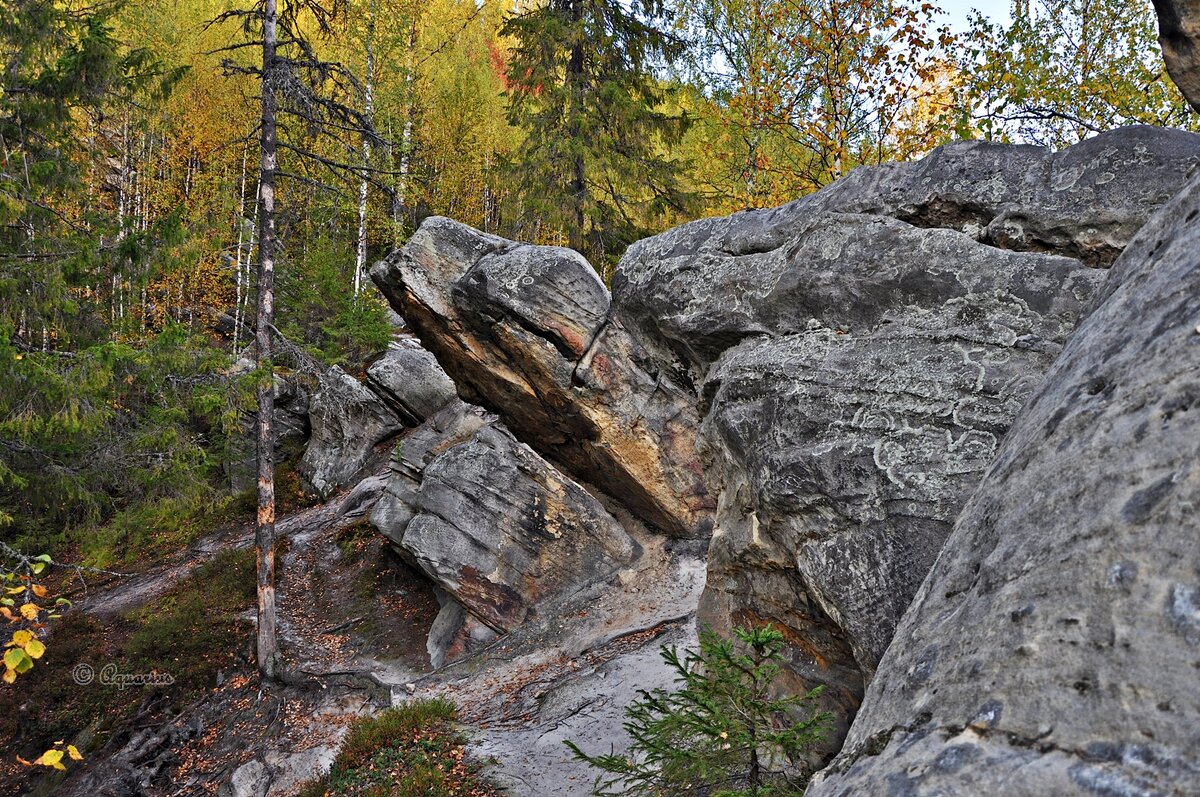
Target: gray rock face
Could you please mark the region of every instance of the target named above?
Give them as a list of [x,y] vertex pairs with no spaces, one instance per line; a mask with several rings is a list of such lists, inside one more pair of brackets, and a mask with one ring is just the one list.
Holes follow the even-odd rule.
[[437,217],[428,219],[405,247],[372,269],[372,277],[454,379],[462,397],[496,411],[515,434],[551,460],[617,497],[647,522],[676,536],[705,536],[710,529],[712,506],[694,445],[695,414],[693,397],[670,382],[618,323],[609,318],[609,294],[590,265],[571,250],[516,244]]
[[441,368],[432,354],[422,348],[414,338],[402,337],[393,341],[385,354],[368,367],[366,384],[409,426],[416,426],[456,398],[454,383]]
[[[372,514],[372,523],[393,541],[451,598],[493,630],[503,633],[523,623],[541,601],[561,597],[583,586],[608,577],[635,558],[635,546],[622,527],[589,493],[526,446],[517,442],[494,416],[459,402],[450,405],[401,442],[386,491]],[[437,633],[449,647],[463,625],[451,609]]]
[[[860,312],[880,315],[835,329],[815,324],[807,331],[746,341],[722,354],[702,385],[707,411],[702,430],[713,456],[714,482],[723,488],[709,560],[709,581],[700,619],[721,628],[771,620],[791,628],[796,639],[791,669],[803,684],[825,683],[825,703],[841,718],[849,718],[896,625],[948,535],[955,517],[994,455],[999,440],[1105,275],[1066,258],[994,250],[955,232],[922,230],[892,220],[844,216],[835,219],[842,249],[823,237],[831,228],[815,228],[816,241],[804,235],[787,244],[794,252],[825,249],[829,262],[841,262],[842,289],[808,275],[852,319],[858,297],[872,296],[871,283],[911,284],[912,289],[876,293]],[[822,262],[808,253],[801,261],[822,272]]]
[[309,403],[310,440],[297,469],[322,498],[327,498],[339,488],[346,485],[364,466],[375,446],[399,433],[404,425],[380,398],[355,378],[338,367],[334,367],[318,376],[318,386]]
[[[847,721],[854,712],[902,616],[1021,408],[1097,297],[1110,265],[1152,213],[1181,188],[1200,163],[1200,135],[1138,127],[1103,135],[1063,152],[971,142],[944,147],[919,163],[861,169],[822,191],[781,208],[695,222],[634,245],[618,269],[612,300],[582,258],[566,250],[515,244],[443,219],[429,219],[405,248],[372,270],[374,280],[455,380],[461,396],[499,414],[513,434],[577,479],[598,486],[640,518],[679,537],[713,533],[699,620],[720,630],[773,620],[793,644],[785,686],[792,691],[825,684],[824,704]],[[474,595],[460,565],[481,556],[476,571],[507,566],[477,534],[487,512],[509,513],[471,486],[488,457],[510,448],[501,429],[471,418],[439,420],[454,442],[412,434],[414,457],[377,513],[391,513],[397,540],[429,551],[423,565],[465,609],[497,630],[511,628],[535,600],[521,591]],[[527,502],[549,482],[533,478],[537,490],[507,490]],[[447,508],[429,512],[419,507],[427,492]],[[442,638],[456,638],[452,606]],[[451,469],[439,476],[434,453]],[[501,581],[519,584],[517,568]]]
[[810,797],[871,794],[952,795],[1179,795],[1200,793],[1200,497],[1200,179],[1148,222],[1114,267],[1102,304],[1078,329],[1005,440],[994,464],[970,500],[881,663],[841,756],[808,791]]
[[1159,41],[1169,74],[1196,111],[1200,112],[1200,0],[1152,0],[1159,21]]
[[860,168],[823,190],[782,207],[693,222],[633,245],[620,265],[613,281],[615,316],[662,360],[675,359],[701,377],[722,352],[747,336],[800,331],[811,317],[830,327],[856,328],[877,322],[885,308],[928,290],[967,291],[943,271],[924,276],[911,268],[899,284],[896,273],[843,272],[842,263],[828,254],[851,246],[851,253],[868,249],[832,213],[857,213],[895,218],[917,227],[955,229],[994,247],[1061,254],[1095,265],[1108,265],[1152,213],[1178,192],[1200,165],[1200,134],[1138,126],[1107,133],[1055,154],[1039,147],[967,142],[946,145],[919,162]]
[[305,387],[295,378],[286,379],[276,375],[274,379],[274,389],[276,462],[282,461],[292,451],[306,442],[310,434],[309,415],[309,394]]
[[720,629],[770,620],[788,629],[793,645],[789,676],[801,685],[826,684],[823,700],[837,716],[849,718],[904,612],[1017,413],[1091,304],[1107,274],[1075,258],[1028,250],[1050,249],[1101,262],[1112,254],[1200,161],[1200,136],[1134,127],[1053,155],[1037,148],[962,143],[941,149],[920,163],[859,170],[824,191],[782,208],[693,223],[635,245],[614,280],[615,315],[671,373],[697,384],[711,487],[720,493],[701,620]]

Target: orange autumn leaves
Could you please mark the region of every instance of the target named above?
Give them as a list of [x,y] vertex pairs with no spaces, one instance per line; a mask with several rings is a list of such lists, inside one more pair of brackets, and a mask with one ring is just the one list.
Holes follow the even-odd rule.
[[[3,656],[4,672],[0,678],[4,683],[13,684],[18,676],[32,669],[35,661],[44,655],[46,648],[36,633],[44,628],[43,615],[48,618],[57,616],[52,609],[42,605],[50,596],[46,587],[34,581],[34,577],[42,573],[46,566],[51,563],[51,558],[44,554],[37,557],[24,559],[18,569],[6,571],[3,575],[5,584],[4,593],[0,600],[0,615],[11,624],[18,624],[22,626],[12,632],[10,640],[5,643]],[[70,602],[60,597],[53,605],[60,606]]]
[[[19,567],[3,572],[4,593],[0,600],[0,615],[11,624],[19,625],[5,644],[3,658],[4,671],[0,679],[6,684],[14,684],[19,676],[30,671],[46,652],[46,645],[37,634],[45,628],[44,620],[59,616],[54,609],[70,603],[64,598],[57,598],[52,605],[46,605],[51,597],[49,590],[34,580],[53,561],[49,555],[44,554],[36,557],[21,557]],[[65,771],[64,760],[82,760],[82,755],[76,747],[60,740],[31,762],[18,756],[17,761],[26,766],[41,766]]]

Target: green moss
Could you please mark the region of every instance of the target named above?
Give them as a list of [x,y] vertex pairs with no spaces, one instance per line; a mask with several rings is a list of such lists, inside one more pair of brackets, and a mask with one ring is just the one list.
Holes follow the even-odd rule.
[[84,564],[104,568],[127,566],[161,556],[163,552],[176,551],[226,524],[248,516],[232,496],[219,496],[203,485],[183,494],[140,503],[118,513],[105,526],[75,533]]
[[[153,702],[158,710],[169,711],[189,704],[215,685],[217,671],[234,669],[249,638],[249,627],[237,617],[253,605],[256,581],[253,550],[224,551],[153,603],[120,618],[100,620],[76,610],[57,620],[44,657],[20,682],[20,689],[0,689],[0,737],[10,751],[28,758],[36,755],[57,739],[76,740],[83,748],[96,748],[108,741],[112,732],[148,702],[151,691],[158,696]],[[111,666],[117,673],[135,675],[157,672],[173,677],[173,684],[119,686],[100,682],[104,666]],[[94,679],[89,683],[79,683],[75,676],[82,664],[90,667]]]
[[479,775],[478,769],[465,760],[465,739],[454,725],[457,714],[454,704],[444,699],[411,701],[372,717],[361,718],[353,724],[344,739],[328,775],[304,785],[299,797],[448,797],[467,794],[485,797],[501,793]]
[[230,612],[249,607],[256,595],[256,564],[253,549],[224,552],[196,570],[189,579],[158,602],[131,615],[138,626],[123,649],[130,663],[141,670],[171,673],[178,684],[187,689],[203,688],[212,684],[219,669],[228,666],[230,658],[245,641],[242,625]]

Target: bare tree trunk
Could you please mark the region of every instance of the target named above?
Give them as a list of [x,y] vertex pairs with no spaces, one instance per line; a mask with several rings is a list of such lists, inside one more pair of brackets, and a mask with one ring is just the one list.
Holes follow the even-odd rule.
[[402,217],[407,198],[408,182],[413,134],[415,107],[415,55],[417,39],[417,13],[414,8],[408,36],[403,115],[404,119],[401,136],[400,149],[400,161],[393,199],[393,216],[394,232],[398,239],[402,225]]
[[[371,144],[370,133],[363,131],[362,139],[363,172],[360,179],[359,192],[357,244],[356,263],[353,287],[354,296],[359,297],[366,271],[367,246],[368,173],[371,163]],[[367,34],[365,43],[366,59],[364,114],[368,122],[372,122],[374,113],[374,39],[376,20],[376,3],[372,0],[368,8]]]
[[259,379],[257,390],[257,441],[258,501],[255,538],[257,558],[257,655],[259,670],[265,679],[274,679],[277,650],[275,592],[275,522],[272,340],[275,236],[275,181],[277,164],[276,115],[277,101],[275,79],[278,13],[276,0],[263,0],[263,53],[261,91],[261,144],[259,210],[259,258],[256,327],[256,348]]
[[243,283],[242,271],[243,251],[243,241],[245,229],[245,208],[246,200],[245,193],[249,142],[248,137],[244,146],[242,162],[239,196],[239,207],[236,220],[237,230],[237,242],[235,256],[235,284],[236,288],[233,339],[233,353],[235,357],[239,352],[240,335],[242,322],[243,292],[246,287]]

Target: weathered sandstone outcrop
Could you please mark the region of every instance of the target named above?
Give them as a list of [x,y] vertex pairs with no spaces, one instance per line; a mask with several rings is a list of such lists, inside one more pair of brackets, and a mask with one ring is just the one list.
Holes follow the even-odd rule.
[[1146,225],[1115,265],[1099,308],[1081,325],[1009,433],[990,471],[975,492],[886,653],[840,756],[808,793],[812,797],[875,794],[932,795],[1179,795],[1200,793],[1200,579],[1200,237],[1200,185],[1197,179]]
[[1052,155],[1039,148],[972,143],[951,145],[916,163],[859,170],[825,190],[782,208],[696,222],[636,244],[619,267],[614,284],[615,314],[668,369],[697,385],[712,488],[720,497],[700,620],[721,629],[769,620],[786,627],[792,640],[791,688],[823,682],[827,707],[848,719],[903,614],[1009,426],[1108,275],[1072,257],[1012,249],[1044,249],[1091,257],[1123,247],[1148,214],[1181,186],[1200,161],[1200,135],[1132,127]]
[[456,395],[454,383],[438,364],[435,358],[412,337],[400,337],[392,342],[384,355],[369,366],[365,382],[406,425],[415,427],[455,399]]
[[656,368],[636,341],[610,315],[610,295],[589,264],[578,254],[566,249],[518,244],[479,232],[442,217],[428,219],[405,247],[371,269],[373,279],[455,381],[462,398],[497,412],[516,436],[568,471],[619,499],[649,523],[675,536],[704,536],[710,531],[712,504],[694,447],[695,401]]
[[1137,126],[1098,137],[1063,152],[971,142],[946,146],[918,163],[860,169],[822,191],[780,208],[698,221],[635,244],[617,269],[612,299],[581,257],[567,250],[516,244],[443,219],[428,219],[407,246],[373,269],[373,278],[455,380],[460,394],[500,414],[509,430],[580,482],[600,488],[643,520],[678,535],[704,534],[716,518],[699,620],[720,629],[772,621],[784,628],[792,645],[786,688],[797,690],[823,683],[825,705],[848,723],[900,619],[1013,421],[1077,324],[1094,304],[1110,264],[1151,214],[1183,186],[1200,163],[1200,135]]
[[455,602],[446,602],[430,649],[437,659],[472,635],[486,639],[471,617],[497,632],[507,632],[523,623],[543,600],[560,599],[575,590],[608,577],[635,559],[636,547],[619,523],[586,491],[527,446],[517,442],[493,414],[461,402],[452,403],[400,441],[385,490],[370,519],[386,535]]
[[1200,112],[1200,0],[1152,0],[1158,18],[1159,28],[1159,41],[1169,74],[1196,111]]
[[[336,490],[349,484],[362,470],[379,444],[393,438],[406,428],[416,427],[456,398],[454,384],[431,355],[412,337],[398,336],[383,355],[368,367],[365,382],[337,367],[317,372],[315,390],[310,400],[305,396],[303,409],[311,426],[311,436],[299,465],[299,472],[321,496],[327,498]],[[287,404],[284,413],[277,413],[277,425],[283,423],[280,432],[286,432],[295,422],[296,410]]]
[[300,473],[322,498],[327,498],[362,470],[375,446],[399,433],[405,427],[400,419],[377,395],[357,379],[339,367],[335,366],[317,376],[317,387],[309,401],[310,440],[298,467]]
[[[700,378],[724,350],[746,337],[802,331],[811,318],[830,328],[859,329],[877,324],[885,309],[929,290],[966,292],[968,286],[955,286],[952,276],[936,271],[922,278],[919,262],[903,273],[859,271],[844,276],[839,260],[823,253],[858,235],[852,222],[839,234],[839,213],[891,217],[916,227],[954,229],[993,247],[1058,254],[1100,265],[1110,263],[1151,214],[1180,190],[1200,164],[1200,137],[1191,133],[1147,127],[1131,127],[1101,135],[1056,154],[1040,147],[974,142],[951,143],[919,161],[862,168],[818,192],[781,207],[692,222],[631,246],[613,280],[615,314],[643,345],[651,346],[661,360],[676,359]],[[1038,293],[1041,285],[1014,286],[1028,298]],[[807,249],[789,250],[808,238]]]

